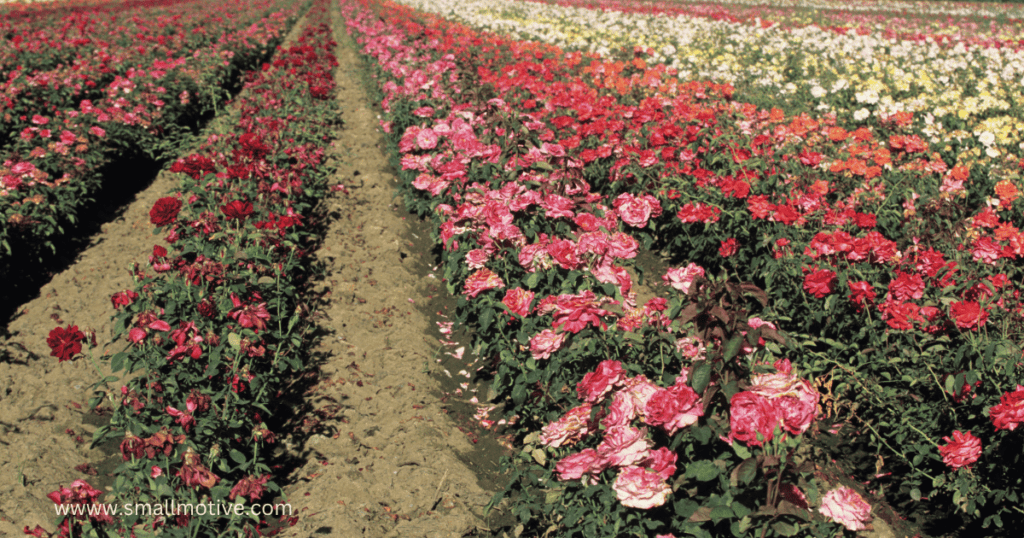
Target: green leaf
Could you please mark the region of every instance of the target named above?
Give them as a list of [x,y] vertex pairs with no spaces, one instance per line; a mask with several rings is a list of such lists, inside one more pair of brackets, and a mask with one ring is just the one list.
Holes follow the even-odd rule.
[[727,506],[720,506],[715,507],[711,510],[710,517],[713,522],[717,523],[723,519],[730,518],[735,515],[731,509]]
[[729,340],[724,349],[724,360],[728,361],[737,356],[742,347],[743,341],[743,336],[738,336]]
[[750,483],[753,480],[757,473],[757,459],[752,457],[745,460],[736,467],[735,467],[730,475],[730,485],[736,487],[741,483],[745,485]]
[[228,336],[228,340],[229,344],[234,350],[239,351],[240,349],[241,337],[236,333],[230,333]]
[[775,521],[771,526],[777,533],[783,536],[795,536],[799,531],[799,526],[785,522],[781,521]]
[[247,462],[247,457],[239,451],[235,449],[230,449],[229,454],[230,458],[236,463],[243,464]]
[[710,381],[711,373],[711,365],[709,361],[703,361],[694,366],[693,373],[693,377],[691,383],[693,390],[699,394],[703,393]]
[[121,352],[114,355],[111,359],[111,372],[116,372],[120,371],[123,367],[126,356],[125,352]]
[[919,501],[921,498],[921,491],[917,488],[913,488],[910,492],[910,497],[915,501]]

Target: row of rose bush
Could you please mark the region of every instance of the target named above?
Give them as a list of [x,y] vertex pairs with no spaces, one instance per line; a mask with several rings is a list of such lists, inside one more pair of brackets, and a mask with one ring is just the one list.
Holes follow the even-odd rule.
[[[769,294],[755,312],[791,332],[786,353],[827,392],[823,409],[851,442],[882,454],[890,467],[876,468],[876,458],[856,460],[856,474],[911,512],[922,497],[931,497],[928,507],[962,511],[967,524],[1002,526],[1003,518],[1017,518],[1020,485],[1003,471],[1017,460],[1007,452],[1020,419],[1021,381],[1012,366],[1021,355],[1014,338],[1021,313],[1011,265],[999,260],[1015,257],[1013,220],[1016,188],[1012,181],[988,177],[955,160],[948,164],[907,128],[909,115],[896,115],[878,129],[845,130],[833,117],[792,116],[731,101],[729,86],[693,83],[666,88],[646,83],[652,71],[641,60],[625,65],[537,45],[477,34],[467,28],[437,37],[451,56],[384,86],[383,106],[393,116],[383,125],[397,136],[411,187],[431,193],[429,199],[408,198],[413,207],[438,219],[444,243],[454,251],[446,278],[484,289],[498,285],[515,290],[516,258],[524,269],[556,265],[569,283],[559,293],[577,295],[588,269],[598,285],[624,286],[621,274],[588,234],[617,224],[579,215],[581,202],[561,193],[531,194],[531,187],[567,182],[575,196],[609,196],[613,210],[641,244],[663,247],[680,266],[689,263],[766,288]],[[535,344],[526,321],[522,331],[503,330],[490,306],[473,301],[466,307],[486,335],[482,345],[500,346],[497,387],[510,387],[517,406],[531,397],[556,397],[543,389],[553,374],[526,358],[521,373],[502,369],[516,363],[515,345]],[[461,122],[422,122],[449,111],[465,117],[461,101],[438,106],[446,71],[458,68],[459,91],[489,103],[495,147],[477,147],[463,139]],[[556,225],[557,234],[517,215],[502,217],[481,237],[462,239],[474,220],[499,218],[470,208],[500,199],[514,211],[538,204],[550,219],[574,219]],[[577,299],[573,307],[539,303],[539,313],[576,319],[599,320],[610,313],[599,298]],[[715,318],[735,329],[734,317],[714,315],[712,302],[700,303],[713,310],[683,317],[703,324]],[[704,327],[703,344],[724,353],[730,340]],[[572,386],[572,368],[552,362],[565,386]],[[563,282],[530,275],[523,289]],[[468,34],[479,41],[461,48],[448,44]],[[395,51],[387,50],[385,69],[396,73]],[[427,27],[454,28],[440,19],[428,18]],[[562,344],[553,332],[544,345]],[[498,182],[519,180],[525,190]],[[838,287],[849,288],[849,297],[839,297]],[[509,52],[485,48],[491,41]],[[645,317],[634,312],[630,326]],[[505,304],[524,301],[521,293]],[[837,444],[823,437],[818,445]]]
[[[176,160],[169,170],[182,178],[174,193],[155,202],[149,217],[162,241],[154,246],[148,264],[134,267],[135,285],[110,298],[117,311],[115,331],[127,347],[109,358],[113,375],[101,381],[91,405],[113,404],[112,422],[98,431],[93,443],[119,440],[123,463],[116,469],[112,495],[107,497],[83,480],[49,494],[54,503],[64,504],[180,507],[176,512],[97,513],[58,520],[60,536],[152,535],[171,536],[257,535],[294,522],[296,515],[269,522],[248,510],[253,503],[278,503],[281,490],[273,475],[271,450],[286,422],[279,413],[289,385],[304,373],[310,326],[306,287],[316,268],[310,256],[318,241],[318,202],[327,194],[330,171],[324,154],[340,115],[333,100],[335,47],[324,2],[313,5],[296,44],[279,50],[272,61],[249,73],[237,103],[238,123],[210,135],[199,150]],[[74,359],[82,348],[78,327],[57,327],[48,341],[57,360]],[[218,514],[231,513],[233,517],[219,517],[212,512],[184,511],[201,505],[218,507]],[[121,375],[124,386],[111,387]]]
[[145,70],[165,71],[174,67],[175,61],[214,44],[226,31],[247,25],[252,21],[234,21],[240,15],[254,16],[258,12],[238,3],[229,6],[219,3],[201,7],[191,3],[178,3],[168,6],[155,4],[126,9],[111,14],[100,9],[71,13],[51,21],[45,16],[0,25],[0,32],[8,38],[0,43],[0,144],[5,151],[13,138],[34,138],[41,117],[55,123],[63,121],[62,114],[69,110],[77,110],[82,100],[97,101],[105,96],[107,87],[118,77],[133,79],[145,75]]
[[[1023,317],[1015,260],[1020,256],[1019,159],[984,157],[978,147],[964,153],[931,146],[915,128],[914,113],[896,113],[871,126],[847,126],[832,115],[788,114],[737,102],[730,86],[665,82],[663,64],[647,65],[645,51],[637,51],[633,62],[590,63],[581,70],[551,63],[538,70],[529,60],[503,70],[466,56],[482,86],[507,91],[522,87],[511,106],[523,110],[531,122],[549,122],[548,141],[580,148],[581,174],[597,190],[612,196],[632,215],[628,221],[642,244],[655,246],[676,263],[696,263],[714,273],[722,271],[766,288],[772,300],[763,315],[812,344],[794,355],[828,393],[830,415],[850,421],[850,442],[881,454],[888,467],[877,468],[874,461],[861,460],[857,474],[908,512],[956,507],[969,525],[1000,525],[1004,517],[1019,518],[1020,483],[1003,471],[1018,460],[1007,453],[1018,420],[1021,378],[1014,367],[1021,355],[1019,339]],[[575,77],[583,83],[574,87],[544,82]],[[969,466],[973,472],[946,472]],[[964,457],[945,458],[951,450]]]
[[554,48],[487,36],[386,2],[370,7],[343,3],[343,10],[365,53],[374,59],[378,89],[409,206],[432,219],[438,229],[449,290],[461,295],[456,323],[476,326],[474,349],[494,362],[492,387],[517,420],[523,448],[507,468],[511,473],[505,493],[514,493],[512,510],[531,532],[589,536],[687,533],[702,536],[725,532],[737,535],[835,534],[834,520],[858,529],[869,519],[867,505],[849,488],[820,491],[803,435],[817,426],[818,393],[782,354],[776,342],[788,341],[752,313],[765,305],[764,292],[755,286],[714,277],[695,265],[667,270],[662,279],[671,286],[641,305],[629,270],[641,247],[628,226],[634,215],[628,201],[593,192],[579,161],[581,149],[544,136],[551,126],[516,108],[520,92],[541,91],[565,94],[568,86],[550,78],[523,85],[480,84],[469,73],[540,73],[564,60]]
[[0,42],[0,71],[6,72],[13,69],[46,70],[52,69],[61,64],[70,64],[80,55],[88,55],[98,46],[102,47],[106,40],[120,40],[119,36],[113,35],[101,36],[95,35],[92,29],[105,25],[107,21],[124,21],[123,17],[139,14],[139,8],[149,8],[172,7],[182,0],[136,0],[129,2],[53,2],[46,5],[20,5],[9,2],[0,5],[0,35],[5,36]]
[[[296,8],[283,0],[242,0],[235,4],[218,4],[219,23],[207,25],[215,36],[208,40],[179,39],[161,44],[157,41],[137,45],[154,53],[140,58],[143,63],[131,67],[102,88],[99,100],[82,100],[77,107],[52,112],[44,110],[24,111],[28,124],[3,150],[0,163],[0,255],[11,255],[11,241],[52,246],[54,239],[64,233],[64,227],[79,220],[79,210],[102,185],[104,166],[114,160],[140,154],[156,159],[172,156],[204,115],[215,111],[228,96],[227,89],[243,72],[264,60],[283,37],[283,29],[294,20]],[[185,25],[171,28],[180,33],[189,29]],[[160,51],[171,52],[171,56],[161,56]]]

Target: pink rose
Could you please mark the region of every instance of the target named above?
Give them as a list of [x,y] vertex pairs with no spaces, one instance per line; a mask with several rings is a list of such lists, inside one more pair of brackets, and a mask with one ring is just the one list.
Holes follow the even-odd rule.
[[690,263],[685,269],[674,268],[668,269],[662,279],[669,285],[685,294],[689,293],[692,282],[697,278],[705,275],[704,269],[694,263]]
[[817,416],[818,392],[813,391],[802,392],[800,397],[786,396],[775,400],[774,403],[781,416],[783,429],[794,435],[800,435],[805,433]]
[[1000,403],[990,408],[990,417],[996,430],[1006,429],[1012,431],[1024,421],[1024,386],[1018,384],[1016,388],[1013,392],[1004,393],[1001,397]]
[[866,529],[865,523],[872,519],[870,514],[871,508],[855,491],[847,487],[840,487],[825,494],[819,512],[836,522],[841,524],[849,530],[857,531]]
[[663,480],[667,480],[673,476],[677,470],[676,465],[678,457],[676,453],[665,447],[661,447],[656,450],[651,451],[646,459],[640,462],[640,466],[658,473]]
[[673,435],[682,428],[694,424],[703,413],[701,404],[695,391],[687,385],[677,383],[671,387],[659,390],[648,401],[644,409],[644,422],[650,425],[662,427],[669,435]]
[[432,129],[428,128],[420,131],[416,134],[416,142],[418,147],[423,150],[428,150],[433,149],[437,146],[438,140],[437,134]]
[[483,268],[470,275],[466,280],[463,294],[469,295],[469,297],[474,298],[480,293],[492,289],[503,288],[505,284],[499,276],[489,269]]
[[621,384],[625,378],[625,374],[619,361],[606,360],[600,363],[595,371],[587,373],[577,385],[577,394],[580,399],[587,402],[595,403],[603,399],[615,385]]
[[607,429],[617,426],[627,426],[636,416],[636,410],[631,397],[626,393],[622,391],[616,391],[612,397],[613,399],[611,404],[608,408],[607,413],[600,423]]
[[145,330],[141,328],[136,327],[129,330],[129,339],[132,343],[137,344],[141,342],[146,338],[147,334]]
[[517,287],[509,290],[502,302],[513,313],[525,318],[530,312],[530,305],[535,296],[534,292],[525,290]]
[[589,448],[577,453],[566,457],[556,463],[555,469],[558,476],[558,480],[563,481],[580,479],[585,476],[589,475],[585,482],[596,482],[596,476],[600,474],[607,466],[606,462],[599,456],[596,450]]
[[[759,446],[773,438],[775,428],[780,422],[781,418],[778,411],[766,397],[750,391],[743,391],[734,394],[730,402],[730,433],[727,442],[738,440],[750,446]],[[762,436],[758,441],[758,434]]]
[[650,398],[662,388],[650,382],[644,375],[640,375],[626,380],[624,390],[632,398],[635,409],[642,414],[646,408],[646,406]]
[[937,447],[943,460],[950,468],[955,469],[971,465],[979,459],[982,451],[981,441],[969,431],[965,434],[958,431],[954,431],[952,440],[947,436],[942,439],[948,444]]
[[482,249],[472,249],[467,254],[465,260],[470,269],[479,269],[484,267],[489,258],[488,253]]
[[548,359],[552,354],[560,349],[564,341],[565,333],[556,333],[552,330],[546,329],[531,338],[530,342],[531,354],[535,360]]
[[604,439],[597,448],[598,454],[608,462],[610,466],[622,467],[639,463],[649,456],[650,442],[647,437],[647,430],[626,426],[618,426],[606,430]]
[[614,200],[613,205],[621,219],[631,226],[639,228],[646,226],[650,217],[661,215],[661,209],[660,202],[656,199],[649,195],[644,195],[640,197],[636,197],[628,193],[622,193]]
[[540,443],[555,448],[574,444],[595,429],[596,425],[590,423],[591,405],[587,403],[570,410],[564,416],[542,428]]
[[622,470],[613,484],[613,488],[619,501],[625,506],[633,508],[648,509],[663,505],[671,493],[671,488],[663,478],[657,472],[633,465]]

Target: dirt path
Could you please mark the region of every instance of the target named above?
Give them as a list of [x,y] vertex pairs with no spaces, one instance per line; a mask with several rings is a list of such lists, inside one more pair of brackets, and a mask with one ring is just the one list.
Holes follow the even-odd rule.
[[287,492],[291,504],[301,512],[298,524],[286,533],[290,536],[328,535],[333,536],[442,537],[489,534],[480,514],[493,493],[479,486],[477,474],[465,462],[477,448],[448,415],[439,399],[441,385],[425,371],[435,365],[439,334],[429,312],[439,282],[430,276],[422,244],[408,240],[427,233],[414,231],[395,197],[396,178],[390,173],[377,128],[377,117],[366,96],[360,72],[363,68],[335,7],[333,13],[340,66],[336,76],[346,126],[334,146],[339,168],[336,181],[349,187],[350,195],[335,191],[326,204],[335,217],[317,257],[326,263],[330,298],[323,327],[328,332],[318,351],[328,357],[321,367],[321,378],[307,402],[321,411],[322,425],[335,434],[309,437],[301,451],[307,463],[299,468]]

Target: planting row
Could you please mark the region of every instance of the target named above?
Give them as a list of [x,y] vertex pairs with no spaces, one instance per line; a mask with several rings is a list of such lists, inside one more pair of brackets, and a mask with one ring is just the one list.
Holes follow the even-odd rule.
[[[115,407],[111,424],[98,431],[93,442],[119,440],[123,462],[117,469],[112,497],[101,499],[111,506],[161,505],[156,511],[112,514],[104,511],[58,520],[61,536],[146,535],[176,536],[255,535],[295,522],[295,516],[269,522],[250,506],[280,502],[269,455],[284,422],[279,412],[289,384],[303,374],[309,326],[303,291],[314,268],[307,257],[317,242],[317,204],[327,191],[326,148],[339,113],[333,99],[334,44],[324,3],[315,3],[295,45],[279,50],[273,61],[247,74],[245,86],[236,105],[240,120],[225,132],[212,133],[199,151],[176,160],[169,170],[181,175],[179,190],[155,202],[149,217],[163,241],[155,245],[147,266],[135,267],[136,286],[111,297],[117,312],[116,331],[127,347],[110,358],[110,371],[131,374],[123,386],[110,387],[116,376],[100,381],[93,406],[109,402]],[[104,495],[82,480],[49,494],[54,503],[94,506]],[[58,360],[74,359],[81,350],[82,333],[75,327],[57,327],[48,340]],[[178,511],[167,507],[214,505],[220,514]]]
[[[645,66],[664,65],[668,69],[645,81],[651,87],[696,79],[731,84],[737,91],[737,99],[768,108],[776,106],[790,113],[833,114],[845,128],[878,127],[897,114],[907,115],[914,131],[948,157],[971,153],[971,160],[983,159],[985,166],[998,168],[1004,158],[1020,154],[1024,67],[1024,51],[1014,39],[1013,46],[1002,44],[1002,35],[1020,36],[1022,28],[1020,20],[982,29],[972,20],[885,19],[881,22],[862,20],[852,12],[839,12],[816,26],[796,26],[757,19],[748,10],[704,5],[694,6],[669,2],[650,4],[611,1],[542,3],[538,2],[427,2],[412,0],[406,3],[418,9],[434,12],[480,29],[551,43],[567,49],[597,52],[605,55],[626,49],[631,62],[635,45],[647,52],[639,55]],[[856,31],[836,30],[841,15],[847,18],[846,25],[857,25]]]
[[[477,320],[476,350],[495,363],[493,387],[518,417],[525,449],[512,465],[508,491],[515,491],[513,510],[531,533],[554,532],[560,535],[607,536],[685,533],[708,537],[714,532],[791,534],[809,528],[822,535],[836,533],[826,517],[856,527],[868,519],[863,501],[849,489],[819,491],[806,457],[795,452],[817,417],[818,394],[785,358],[773,361],[758,337],[781,340],[768,323],[747,319],[746,308],[764,298],[757,286],[709,278],[696,265],[665,273],[670,290],[640,305],[628,266],[639,252],[639,242],[627,232],[632,210],[594,191],[579,172],[578,151],[551,139],[533,144],[551,126],[518,113],[509,100],[525,86],[506,91],[465,78],[470,55],[513,71],[506,49],[542,64],[557,62],[555,49],[486,37],[459,26],[384,3],[377,14],[348,4],[344,10],[366,53],[375,58],[387,123],[406,181],[407,201],[434,219],[443,248],[448,288],[462,295],[457,323]],[[692,323],[711,308],[717,316]],[[749,340],[741,336],[740,326],[749,329]]]
[[[104,51],[69,68],[80,79],[62,77],[55,91],[87,85],[88,81],[110,81],[92,90],[99,98],[78,100],[70,94],[66,109],[38,108],[38,99],[49,99],[50,91],[33,92],[21,103],[21,71],[10,71],[4,125],[19,127],[0,153],[0,254],[11,254],[11,241],[48,244],[79,218],[78,211],[102,185],[104,166],[113,161],[143,155],[155,159],[170,157],[189,136],[201,117],[217,109],[242,71],[262,61],[283,37],[283,31],[295,18],[295,8],[282,0],[241,0],[230,4],[218,4],[211,17],[172,17],[169,21],[158,17],[151,21],[133,20],[139,28],[150,27],[151,41],[138,34],[134,45],[108,57]],[[104,75],[109,62],[127,62],[123,74]],[[57,84],[48,74],[27,84]]]
[[[14,138],[33,139],[41,120],[50,120],[50,128],[63,121],[68,109],[77,110],[83,100],[97,101],[105,96],[115,79],[132,79],[145,76],[148,70],[164,71],[175,68],[182,58],[214,44],[221,35],[252,23],[266,6],[251,9],[243,5],[226,6],[218,3],[200,7],[190,3],[180,3],[165,7],[157,5],[120,11],[112,15],[95,10],[70,14],[56,20],[23,20],[16,24],[6,24],[9,40],[0,42],[0,134],[0,146],[6,150]],[[237,21],[240,14],[247,20]]]
[[[481,33],[436,17],[385,3],[383,23],[360,25],[366,51],[380,61],[386,131],[392,133],[410,191],[406,202],[438,224],[451,289],[465,291],[461,320],[478,320],[480,354],[496,362],[494,385],[528,429],[575,409],[532,440],[556,449],[576,441],[595,449],[574,473],[594,490],[547,484],[548,494],[520,493],[524,515],[612,521],[607,487],[611,449],[590,435],[620,426],[621,416],[599,427],[599,418],[628,402],[601,407],[610,390],[629,390],[639,373],[652,382],[622,415],[645,420],[646,395],[675,386],[677,402],[667,429],[664,442],[691,461],[670,491],[697,497],[675,501],[673,533],[708,519],[738,534],[770,527],[779,533],[825,530],[782,502],[805,508],[821,502],[806,471],[807,458],[841,459],[855,476],[907,512],[940,512],[969,526],[1002,526],[1005,518],[1019,518],[1020,482],[1005,470],[1018,464],[1013,431],[1019,422],[1021,306],[1014,263],[1020,252],[1015,159],[1004,177],[934,150],[912,129],[913,114],[895,114],[877,125],[845,128],[834,116],[791,115],[734,101],[733,88],[712,83],[664,81],[665,66],[648,67],[640,55],[629,63]],[[663,278],[679,293],[637,305],[628,265],[641,246],[660,249],[674,265]],[[648,520],[619,512],[619,519],[656,530],[665,513]],[[660,440],[645,433],[621,438],[649,449]],[[779,402],[780,422],[763,400],[749,394]],[[552,452],[527,453],[543,466]],[[593,390],[583,376],[603,380]],[[858,450],[883,457],[851,457]],[[748,444],[720,445],[719,438]]]

